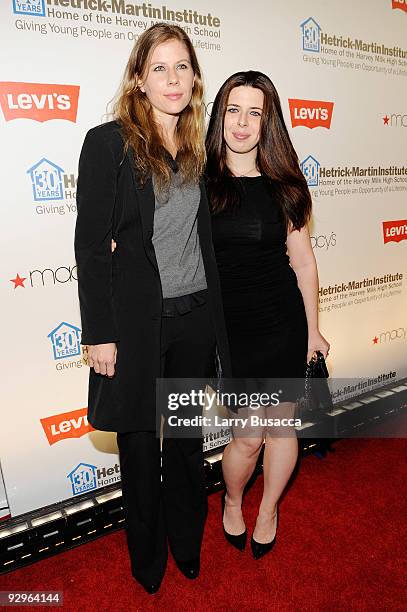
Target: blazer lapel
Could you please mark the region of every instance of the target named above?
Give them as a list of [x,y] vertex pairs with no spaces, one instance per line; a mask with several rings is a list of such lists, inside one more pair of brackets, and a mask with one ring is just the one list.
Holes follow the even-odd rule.
[[155,198],[153,186],[152,178],[148,178],[142,187],[136,177],[134,157],[130,148],[127,153],[129,160],[135,190],[138,196],[138,203],[141,221],[143,241],[146,253],[150,261],[158,273],[159,273],[158,265],[152,241],[154,225]]
[[200,190],[200,201],[198,211],[198,234],[200,238],[200,241],[204,241],[208,239],[211,240],[211,221],[205,185],[202,177],[199,182]]

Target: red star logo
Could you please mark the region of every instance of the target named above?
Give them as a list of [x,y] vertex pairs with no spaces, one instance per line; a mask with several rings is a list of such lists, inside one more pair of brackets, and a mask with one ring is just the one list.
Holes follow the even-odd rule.
[[384,117],[383,118],[384,125],[388,125],[389,121],[389,117],[387,115]]
[[14,289],[18,288],[16,287],[21,287],[25,288],[24,286],[24,282],[26,279],[26,277],[20,277],[18,273],[17,272],[16,278],[12,279],[9,281],[14,283]]
[[373,341],[373,344],[377,344],[378,342],[378,338],[379,337],[375,336],[372,341]]

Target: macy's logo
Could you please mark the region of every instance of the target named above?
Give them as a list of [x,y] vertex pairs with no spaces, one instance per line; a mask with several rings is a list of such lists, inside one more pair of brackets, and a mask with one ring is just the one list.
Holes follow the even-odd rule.
[[407,0],[392,0],[392,9],[400,9],[406,12],[407,12]]
[[80,409],[40,419],[41,423],[50,445],[52,445],[64,439],[71,438],[79,438],[91,431],[95,430],[89,423],[87,419],[87,408],[82,408]]
[[335,247],[337,242],[335,233],[331,232],[330,236],[326,235],[312,235],[310,236],[312,248],[315,249],[322,249],[327,250],[331,247]]
[[403,114],[399,114],[393,113],[390,116],[386,114],[384,117],[382,117],[384,125],[390,126],[393,127],[407,127],[407,114],[401,115]]
[[57,283],[64,284],[68,282],[77,281],[77,265],[71,266],[61,266],[55,269],[50,268],[46,268],[42,270],[34,270],[28,272],[27,277],[21,276],[17,273],[14,279],[9,279],[10,282],[14,284],[14,290],[19,287],[26,288],[25,281],[29,282],[29,287],[44,287],[50,284],[55,286]]
[[406,340],[407,332],[407,328],[400,327],[400,328],[389,330],[382,332],[375,336],[372,340],[373,344],[380,344],[390,342],[397,340]]
[[0,82],[0,104],[6,121],[21,118],[31,119],[40,122],[44,122],[53,119],[59,119],[76,122],[80,86],[73,85],[47,84],[12,82]]
[[389,241],[399,242],[407,239],[407,220],[399,220],[395,221],[382,221],[383,229],[383,236],[385,245]]
[[298,99],[288,99],[292,126],[292,127],[303,126],[310,128],[321,127],[330,128],[334,103],[325,101],[304,100]]

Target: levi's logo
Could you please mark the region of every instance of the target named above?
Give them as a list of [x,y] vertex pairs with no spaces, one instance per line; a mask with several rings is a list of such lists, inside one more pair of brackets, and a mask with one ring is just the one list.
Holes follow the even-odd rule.
[[80,87],[75,85],[48,84],[34,83],[8,82],[0,82],[0,104],[6,121],[22,118],[31,119],[36,121],[43,122],[54,119],[60,119],[75,122],[77,114],[79,93]]
[[294,99],[289,99],[289,104],[292,127],[300,126],[304,126],[311,129],[319,126],[329,129],[331,124],[334,103],[332,102]]
[[95,429],[89,424],[87,417],[87,408],[83,408],[81,409],[72,411],[40,419],[41,423],[50,445],[68,438],[78,438]]
[[389,241],[399,242],[407,239],[407,220],[398,220],[394,221],[383,221],[383,231],[384,243],[391,242]]
[[392,0],[392,9],[400,9],[406,12],[407,12],[407,0]]

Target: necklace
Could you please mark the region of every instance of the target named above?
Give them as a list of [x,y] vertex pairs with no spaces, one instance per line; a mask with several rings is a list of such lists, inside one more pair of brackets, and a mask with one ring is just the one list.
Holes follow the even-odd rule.
[[236,174],[236,173],[231,167],[230,169],[235,177],[239,177],[237,178],[244,177],[248,177],[250,173],[257,169],[257,167],[255,166],[244,174]]

